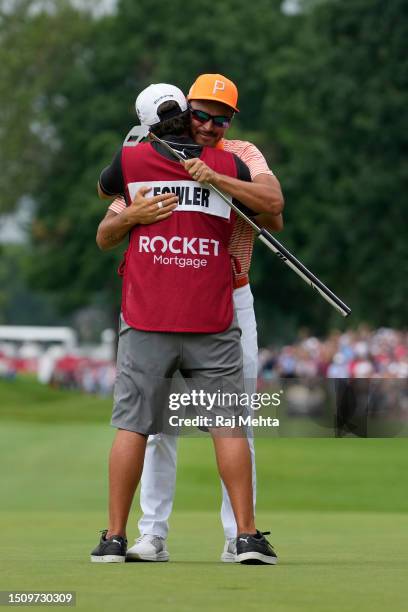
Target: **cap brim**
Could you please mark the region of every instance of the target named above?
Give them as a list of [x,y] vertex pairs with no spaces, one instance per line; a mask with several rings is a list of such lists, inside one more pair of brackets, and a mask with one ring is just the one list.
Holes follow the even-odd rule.
[[210,95],[206,96],[194,97],[187,96],[187,100],[206,100],[218,102],[227,106],[230,108],[232,108],[235,112],[239,113],[240,112],[238,108],[221,100],[215,96],[211,96]]

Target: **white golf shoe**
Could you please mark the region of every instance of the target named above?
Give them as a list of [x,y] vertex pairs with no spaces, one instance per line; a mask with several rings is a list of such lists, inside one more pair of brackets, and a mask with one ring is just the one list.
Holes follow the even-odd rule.
[[224,549],[221,555],[221,561],[227,563],[233,563],[237,562],[236,555],[236,538],[226,538]]
[[166,542],[164,538],[149,534],[144,534],[137,539],[132,547],[127,550],[126,561],[141,561],[164,562],[169,561],[169,553],[166,548]]

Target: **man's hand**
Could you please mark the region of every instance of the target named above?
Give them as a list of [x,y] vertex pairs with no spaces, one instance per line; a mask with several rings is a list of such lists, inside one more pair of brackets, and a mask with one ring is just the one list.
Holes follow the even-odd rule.
[[146,186],[140,188],[130,206],[118,214],[113,211],[108,210],[97,231],[96,242],[101,250],[108,250],[115,247],[122,242],[134,226],[138,224],[151,224],[168,218],[177,206],[179,197],[171,193],[147,198],[144,196],[152,189]]
[[200,158],[194,158],[189,160],[184,161],[184,166],[187,171],[194,180],[201,183],[210,183],[214,184],[217,180],[217,173],[204,163]]
[[[284,202],[279,182],[275,176],[267,174],[260,174],[255,177],[252,182],[245,181],[225,175],[216,172],[209,167],[199,158],[194,158],[189,160],[184,161],[184,166],[192,178],[200,183],[209,183],[238,200],[256,213],[266,213],[277,216],[282,213]],[[283,228],[281,222],[275,226],[272,224],[274,230],[279,230]]]
[[178,196],[172,193],[160,195],[148,198],[144,197],[152,188],[145,186],[139,189],[134,199],[130,205],[126,210],[128,220],[131,225],[140,224],[149,224],[166,219],[170,216],[178,204]]

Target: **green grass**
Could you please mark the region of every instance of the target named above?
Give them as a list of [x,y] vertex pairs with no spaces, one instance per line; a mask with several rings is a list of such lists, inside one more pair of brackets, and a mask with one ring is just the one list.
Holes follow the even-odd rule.
[[[98,530],[106,526],[107,476],[107,455],[115,431],[108,426],[111,402],[79,394],[51,391],[28,379],[14,383],[0,382],[0,523],[2,527],[0,590],[76,590],[79,610],[137,609],[181,612],[193,610],[262,610],[322,612],[405,610],[408,593],[406,577],[408,540],[407,447],[406,439],[258,439],[256,444],[259,488],[257,522],[261,529],[272,529],[272,539],[281,560],[277,567],[239,566],[218,563],[223,537],[218,515],[220,495],[210,439],[202,438],[180,439],[177,490],[169,540],[170,564],[134,564],[102,566],[88,563],[89,550],[96,544]],[[136,538],[139,512],[136,499],[129,524],[129,538]]]
[[129,609],[153,611],[188,612],[195,610],[235,611],[241,610],[289,612],[293,611],[328,612],[334,611],[383,612],[384,608],[394,612],[406,610],[406,550],[408,543],[408,516],[399,514],[389,515],[342,513],[273,513],[259,515],[263,524],[272,519],[275,525],[274,543],[280,555],[280,564],[275,567],[241,566],[218,563],[222,538],[215,513],[175,513],[172,522],[172,534],[169,539],[171,562],[167,564],[96,565],[88,563],[89,548],[95,544],[95,525],[105,524],[103,513],[37,513],[3,513],[2,519],[8,527],[2,539],[2,555],[6,560],[1,571],[1,589],[50,590],[76,590],[79,609],[88,611]]
[[106,423],[110,416],[112,404],[112,399],[101,399],[91,395],[87,395],[77,392],[70,392],[51,389],[46,386],[40,385],[31,377],[23,377],[11,383],[0,379],[0,421],[43,423],[80,423],[95,422]]

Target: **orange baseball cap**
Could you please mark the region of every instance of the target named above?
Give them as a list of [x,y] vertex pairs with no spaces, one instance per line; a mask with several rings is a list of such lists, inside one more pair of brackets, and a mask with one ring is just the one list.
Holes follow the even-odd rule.
[[234,111],[239,112],[237,107],[238,97],[238,91],[236,86],[233,82],[222,75],[218,74],[201,74],[194,82],[189,91],[187,98],[189,100],[210,100],[219,102],[231,107]]

